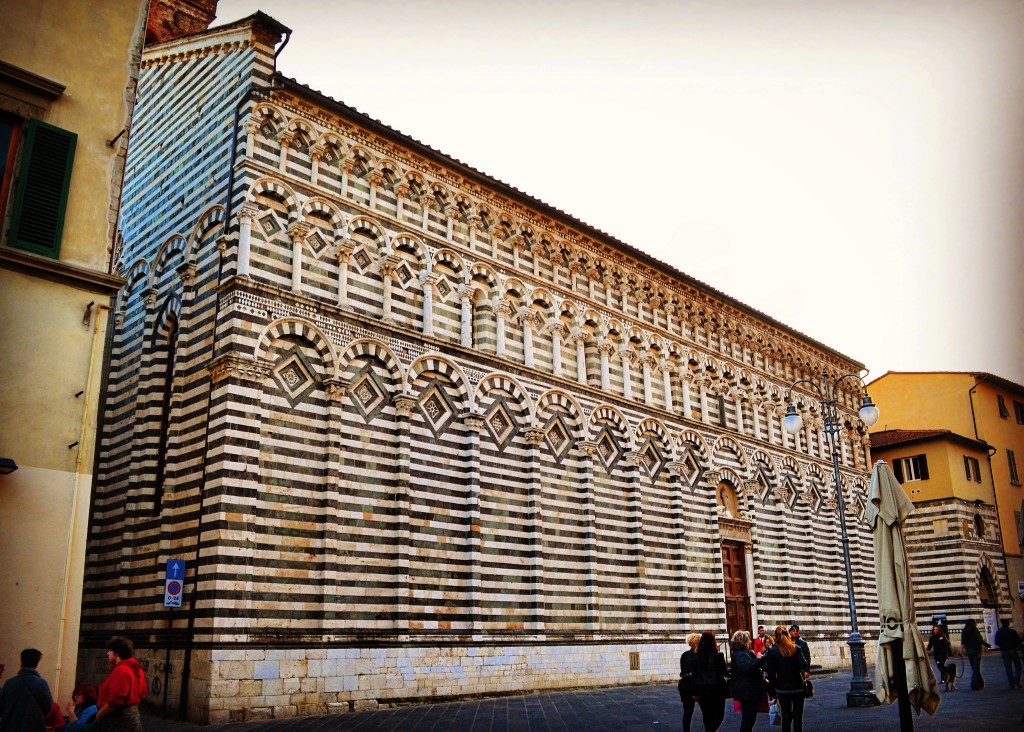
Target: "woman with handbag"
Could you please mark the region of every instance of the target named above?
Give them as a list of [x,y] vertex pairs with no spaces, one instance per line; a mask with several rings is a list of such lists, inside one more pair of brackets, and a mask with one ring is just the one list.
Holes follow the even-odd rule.
[[725,714],[725,700],[729,693],[727,670],[724,656],[719,650],[712,631],[705,631],[700,637],[696,651],[697,661],[694,679],[697,701],[701,710],[706,732],[716,732],[721,725]]
[[781,714],[783,732],[802,732],[802,718],[805,695],[805,682],[809,677],[809,669],[805,657],[800,652],[784,626],[780,625],[775,630],[776,643],[766,655],[769,688],[773,689],[778,701]]
[[739,703],[742,715],[740,732],[751,732],[756,722],[757,715],[763,704],[767,713],[768,700],[764,674],[765,660],[753,654],[750,634],[745,631],[736,631],[729,642],[732,652],[731,675],[731,689],[734,700]]
[[695,681],[695,674],[697,666],[696,650],[701,636],[699,633],[691,633],[687,639],[689,649],[680,655],[680,679],[678,683],[678,688],[684,709],[682,722],[683,732],[690,732],[692,719],[696,704]]

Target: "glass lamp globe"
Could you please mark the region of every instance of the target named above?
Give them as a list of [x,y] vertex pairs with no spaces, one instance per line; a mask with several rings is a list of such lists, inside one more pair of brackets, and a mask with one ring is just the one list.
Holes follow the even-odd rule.
[[796,434],[801,430],[803,422],[801,415],[795,410],[795,406],[793,404],[789,404],[787,408],[787,412],[783,420],[783,428],[790,434]]
[[866,426],[871,427],[878,421],[880,414],[879,409],[873,403],[869,394],[864,394],[863,403],[859,411],[860,418]]

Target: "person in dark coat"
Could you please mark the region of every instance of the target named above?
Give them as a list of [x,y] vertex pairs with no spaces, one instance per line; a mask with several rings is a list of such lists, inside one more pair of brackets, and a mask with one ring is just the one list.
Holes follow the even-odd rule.
[[811,661],[811,654],[808,643],[801,637],[801,631],[799,625],[795,624],[792,624],[789,629],[789,634],[794,643],[805,659],[808,667],[810,669]]
[[768,700],[764,675],[765,659],[759,658],[753,653],[750,634],[746,631],[736,631],[729,642],[732,651],[731,672],[731,687],[733,698],[740,703],[742,717],[740,732],[751,732],[755,724],[760,705]]
[[961,636],[962,652],[967,655],[972,670],[971,687],[975,692],[984,689],[984,680],[981,669],[981,655],[984,648],[992,647],[984,638],[978,629],[976,621],[972,618],[967,620]]
[[947,680],[946,662],[952,654],[952,649],[951,644],[940,625],[935,625],[929,638],[926,650],[932,654],[939,671],[940,679],[944,681]]
[[1010,689],[1021,688],[1022,667],[1021,662],[1021,639],[1017,632],[1012,628],[1008,619],[1002,619],[1001,627],[995,634],[995,641],[1000,650],[1008,680]]
[[793,642],[783,625],[779,625],[775,630],[776,641],[766,654],[766,668],[769,686],[776,696],[781,714],[783,732],[802,732],[802,717],[805,697],[804,682],[809,676],[809,667],[804,656]]
[[705,631],[700,637],[696,651],[697,661],[697,670],[695,676],[695,683],[697,702],[700,707],[706,732],[716,732],[721,725],[725,714],[725,702],[728,690],[728,674],[724,656],[719,650],[712,631]]
[[684,708],[684,712],[682,722],[683,732],[690,732],[692,718],[696,704],[695,675],[697,667],[696,649],[701,637],[699,633],[691,633],[687,639],[689,649],[680,656],[680,680],[678,684],[678,688]]
[[51,709],[54,703],[51,692],[47,683],[36,670],[42,657],[42,652],[31,648],[21,651],[21,668],[18,674],[6,682],[0,692],[0,732],[45,732],[45,716]]

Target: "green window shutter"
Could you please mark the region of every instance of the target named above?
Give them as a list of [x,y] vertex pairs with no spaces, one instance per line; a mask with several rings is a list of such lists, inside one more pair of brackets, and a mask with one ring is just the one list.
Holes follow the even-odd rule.
[[77,135],[37,120],[29,120],[26,126],[26,134],[8,238],[8,246],[53,258],[58,258],[73,164]]

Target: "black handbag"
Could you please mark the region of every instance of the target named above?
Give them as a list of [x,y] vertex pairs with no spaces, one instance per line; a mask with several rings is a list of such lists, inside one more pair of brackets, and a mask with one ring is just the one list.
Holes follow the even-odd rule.
[[805,698],[812,698],[814,695],[814,688],[812,682],[808,679],[804,681],[804,694]]

